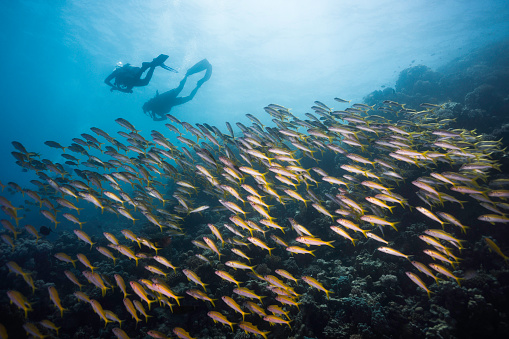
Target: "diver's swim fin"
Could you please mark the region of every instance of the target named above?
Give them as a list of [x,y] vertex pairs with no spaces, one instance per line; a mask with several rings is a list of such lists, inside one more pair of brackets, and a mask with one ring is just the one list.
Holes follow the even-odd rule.
[[190,68],[188,70],[186,73],[187,76],[197,73],[198,73],[204,70],[208,70],[211,69],[211,65],[208,61],[207,59],[203,59]]
[[175,73],[178,73],[178,71],[168,66],[166,66],[163,62],[160,66],[159,64],[160,68],[161,66],[162,68]]
[[164,61],[166,61],[166,58],[167,60],[169,56],[168,55],[160,54],[159,56],[153,59],[151,63],[153,67],[163,65]]

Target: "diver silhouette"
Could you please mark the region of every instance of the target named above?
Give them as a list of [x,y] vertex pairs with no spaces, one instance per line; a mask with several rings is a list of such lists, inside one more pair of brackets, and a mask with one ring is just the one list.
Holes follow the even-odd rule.
[[[175,106],[183,104],[193,99],[200,87],[211,77],[212,71],[212,66],[207,59],[203,59],[190,68],[188,70],[177,88],[165,92],[160,95],[157,91],[155,97],[147,101],[143,106],[144,113],[150,116],[155,121],[161,121],[167,119],[165,115]],[[197,82],[196,86],[187,97],[177,97],[184,87],[188,76],[204,71],[206,71],[204,77]]]
[[[177,73],[177,71],[165,65],[164,62],[168,57],[167,55],[161,54],[150,62],[143,62],[141,68],[139,67],[132,66],[128,63],[124,65],[122,63],[118,63],[114,71],[105,79],[105,83],[111,87],[110,91],[117,90],[126,93],[133,93],[132,88],[137,87],[146,86],[150,81],[154,72],[155,67],[159,66],[167,70]],[[148,71],[145,78],[141,79],[141,77],[148,68]],[[113,84],[110,82],[114,80]]]

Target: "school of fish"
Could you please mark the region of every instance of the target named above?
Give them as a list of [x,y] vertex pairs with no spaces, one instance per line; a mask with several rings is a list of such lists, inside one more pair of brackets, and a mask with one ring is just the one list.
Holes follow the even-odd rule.
[[[430,296],[432,283],[448,278],[460,284],[463,278],[454,272],[461,264],[461,249],[469,245],[461,238],[474,223],[444,212],[446,204],[469,206],[476,204],[486,209],[475,222],[498,224],[509,224],[509,179],[489,179],[499,168],[496,158],[505,152],[500,141],[487,140],[473,131],[448,129],[449,119],[439,119],[441,105],[421,104],[421,110],[412,110],[399,103],[385,100],[378,108],[357,103],[343,110],[334,110],[315,100],[314,114],[306,113],[307,120],[299,118],[287,108],[273,103],[263,109],[272,116],[273,127],[265,126],[253,115],[247,113],[251,126],[235,123],[240,132],[235,133],[231,125],[226,122],[227,133],[205,123],[194,126],[169,114],[165,132],[152,131],[148,140],[127,120],[120,118],[115,121],[125,129],[117,133],[126,140],[121,142],[99,128],[90,128],[97,136],[84,133],[69,146],[47,140],[46,145],[64,151],[65,165],[41,159],[39,154],[28,151],[20,142],[13,142],[15,159],[22,168],[36,172],[35,189],[23,188],[11,181],[7,186],[33,200],[43,217],[57,228],[59,223],[69,221],[75,226],[74,232],[80,253],[74,257],[55,248],[55,264],[74,286],[76,301],[85,302],[118,339],[145,334],[155,338],[193,338],[197,329],[175,326],[171,334],[151,330],[146,333],[124,332],[121,323],[147,321],[156,307],[168,307],[170,313],[194,299],[203,301],[203,313],[210,318],[209,326],[224,326],[225,331],[242,331],[267,338],[269,325],[291,326],[292,319],[299,311],[299,298],[305,293],[324,293],[326,299],[332,298],[334,292],[316,277],[302,275],[281,267],[268,275],[258,274],[257,267],[269,256],[316,256],[323,251],[336,251],[337,247],[354,246],[356,250],[375,243],[382,259],[402,261],[410,282]],[[13,312],[19,309],[27,335],[42,339],[50,330],[57,334],[70,306],[61,303],[62,286],[54,285],[42,292],[34,283],[35,272],[29,272],[11,260],[6,265],[12,275],[12,289],[6,293]],[[195,267],[182,267],[168,251],[142,235],[138,224],[147,223],[179,241],[188,241],[185,236],[194,232],[185,221],[199,212],[211,232],[189,240],[202,265],[210,266],[215,275],[200,276]],[[18,207],[1,195],[0,202],[4,215],[1,239],[14,252],[19,237],[33,238],[36,243],[42,241],[35,226],[24,224]],[[428,246],[423,252],[403,253],[391,240],[408,225],[399,222],[401,213],[410,213],[430,225],[418,238]],[[125,220],[125,229],[118,233],[104,232],[104,238],[90,237],[81,212],[87,203],[98,207],[97,213],[112,213]],[[100,272],[105,263],[113,266],[122,265],[142,266],[145,273],[132,280],[117,274],[112,277]],[[35,293],[52,304],[46,308],[52,319],[31,319],[32,299]],[[313,227],[285,210],[314,210],[324,228]],[[182,275],[189,280],[185,293],[177,293],[167,280],[168,275]],[[113,294],[124,307],[121,315],[105,309],[101,299]],[[498,241],[487,234],[483,238],[486,245],[507,263],[509,259],[497,245]],[[324,154],[334,161],[333,172],[322,169]],[[207,286],[217,286],[222,282],[230,286],[229,293],[219,293]],[[7,338],[5,327],[0,325],[0,338]],[[406,184],[405,195],[397,192]],[[349,101],[335,98],[342,105]],[[21,277],[29,287],[20,285]]]

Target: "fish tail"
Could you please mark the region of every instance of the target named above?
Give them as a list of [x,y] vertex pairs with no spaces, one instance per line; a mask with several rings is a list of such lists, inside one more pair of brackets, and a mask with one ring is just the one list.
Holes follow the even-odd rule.
[[146,301],[148,305],[149,311],[151,306],[152,303],[157,301],[157,299],[153,300],[151,300],[147,299]]
[[[19,220],[20,220],[24,217],[19,217],[15,216],[14,220],[15,219],[16,226],[19,226]],[[15,237],[16,239],[16,234]]]

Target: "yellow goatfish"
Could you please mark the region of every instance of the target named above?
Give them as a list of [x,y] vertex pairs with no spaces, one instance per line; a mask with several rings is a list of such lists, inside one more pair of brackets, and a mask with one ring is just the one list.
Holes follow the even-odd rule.
[[237,284],[238,287],[240,287],[240,282],[236,280],[235,279],[234,277],[227,272],[219,270],[216,270],[215,273],[217,275],[224,280]]
[[376,224],[381,225],[389,225],[395,229],[397,232],[397,228],[394,226],[400,222],[390,222],[386,220],[381,218],[374,215],[363,215],[360,219],[369,223],[372,225]]
[[137,315],[137,312],[135,307],[131,300],[129,298],[125,298],[124,297],[123,302],[127,310],[131,315],[136,322],[136,326],[139,321],[141,321]]
[[256,326],[249,322],[245,322],[243,321],[239,323],[239,327],[247,333],[249,332],[255,334],[261,335],[264,339],[267,339],[267,334],[271,333],[267,331],[265,332],[264,332],[258,329]]
[[337,226],[330,226],[330,229],[339,235],[345,238],[350,240],[355,247],[355,242],[359,240],[357,239],[355,239],[350,236],[346,231],[341,228]]
[[77,256],[78,259],[82,264],[91,269],[92,273],[93,272],[94,268],[98,268],[93,266],[92,265],[88,259],[84,254],[78,253]]
[[53,286],[48,287],[48,289],[50,296],[50,298],[55,305],[60,311],[61,313],[61,317],[63,317],[63,311],[68,309],[63,308],[57,291],[55,287]]
[[157,300],[150,300],[147,293],[144,289],[138,282],[134,281],[130,281],[130,283],[131,287],[136,294],[143,300],[148,304],[149,309],[150,311],[150,307],[151,303],[155,302]]
[[235,300],[230,297],[226,296],[223,296],[222,299],[227,305],[235,311],[242,314],[243,319],[244,321],[245,315],[251,314],[250,313],[242,311],[242,310],[239,304],[235,302]]
[[261,240],[255,237],[248,237],[247,239],[256,246],[261,247],[259,248],[265,249],[269,251],[269,255],[271,256],[271,250],[275,248],[271,248],[265,243]]
[[506,217],[501,215],[493,214],[485,214],[487,215],[482,215],[478,217],[478,220],[485,221],[490,223],[493,225],[496,223],[509,223],[509,218]]
[[[25,330],[27,335],[30,334],[31,336],[29,337],[34,338],[45,338],[46,336],[41,333],[34,323],[27,322],[22,325],[24,330]],[[7,336],[3,337],[1,338],[7,338]]]
[[324,241],[318,238],[307,236],[301,236],[296,238],[296,241],[307,245],[308,247],[311,245],[321,246],[322,245],[326,245],[331,247],[333,248],[335,247],[331,244],[336,240],[328,241]]
[[220,260],[221,253],[219,251],[216,245],[213,240],[207,237],[203,237],[204,242],[207,244],[210,249],[211,250],[217,254],[218,254],[219,260]]
[[433,213],[427,209],[423,207],[417,206],[416,209],[423,214],[429,218],[440,223],[442,226],[443,228],[445,223],[441,220]]
[[406,275],[416,284],[421,288],[427,292],[429,299],[430,297],[430,293],[432,293],[426,286],[424,282],[415,274],[411,272],[406,272]]
[[27,318],[28,311],[33,311],[31,304],[30,304],[25,296],[19,292],[14,290],[9,290],[8,292],[7,290],[7,295],[10,300],[11,305],[13,302],[19,308],[24,310],[25,314],[25,318]]
[[334,292],[328,290],[324,288],[322,284],[315,279],[311,277],[307,276],[302,276],[302,280],[304,281],[312,287],[324,291],[326,294],[328,300],[329,298],[329,294]]
[[215,307],[214,300],[218,300],[217,299],[213,299],[208,296],[203,292],[199,290],[193,289],[189,289],[191,290],[187,290],[186,293],[187,294],[196,299],[200,299],[203,300],[208,301],[213,305],[211,306]]
[[93,245],[95,244],[88,235],[84,232],[80,230],[75,229],[74,232],[79,239],[91,245],[90,249],[92,249]]
[[91,298],[90,303],[93,308],[93,309],[100,317],[102,319],[105,321],[105,326],[106,326],[108,322],[112,322],[106,317],[105,311],[102,306],[97,300],[92,299]]
[[254,267],[256,266],[249,266],[240,262],[236,261],[229,261],[224,264],[227,266],[235,269],[241,269],[245,270],[249,269],[253,271],[255,274]]
[[204,289],[206,291],[205,285],[206,287],[208,284],[203,283],[196,273],[192,271],[187,269],[182,269],[183,272],[189,280],[194,282],[199,285],[201,285]]
[[309,250],[296,246],[290,246],[286,248],[287,251],[291,253],[304,254],[310,254],[314,256],[315,256],[313,252],[316,250]]
[[461,278],[456,277],[456,276],[444,267],[440,265],[431,263],[429,266],[436,271],[440,273],[456,280],[459,286],[460,285],[461,287],[460,280]]
[[216,311],[211,311],[206,314],[216,323],[219,322],[230,326],[232,330],[234,333],[233,326],[236,323],[233,323],[227,320],[226,316]]
[[329,217],[333,220],[334,220],[334,218],[322,205],[315,203],[313,203],[312,206],[319,212]]
[[504,254],[494,241],[489,238],[485,237],[483,238],[492,251],[496,252],[499,255],[503,258],[505,262],[509,264],[509,257]]
[[115,282],[116,280],[117,285],[122,291],[124,295],[124,299],[125,298],[129,295],[127,292],[125,283],[123,279],[119,274],[115,274],[114,276]]
[[298,279],[295,278],[295,277],[285,270],[281,269],[276,269],[275,272],[277,274],[288,279],[293,281],[297,284]]
[[177,336],[182,339],[197,339],[190,336],[189,332],[180,327],[176,327],[173,329],[173,333]]
[[384,253],[396,256],[403,257],[409,260],[411,260],[408,258],[412,255],[406,255],[398,251],[388,247],[379,247],[378,250]]
[[248,260],[250,263],[252,258],[248,257],[244,252],[239,249],[235,248],[232,248],[231,251],[239,256],[244,258]]

